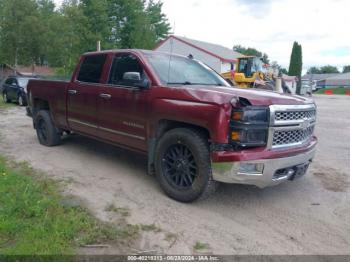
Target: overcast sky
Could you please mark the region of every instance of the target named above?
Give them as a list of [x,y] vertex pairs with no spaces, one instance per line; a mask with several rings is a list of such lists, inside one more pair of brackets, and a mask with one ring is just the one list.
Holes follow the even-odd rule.
[[176,35],[219,44],[232,48],[236,44],[253,47],[268,54],[271,60],[275,60],[285,67],[288,67],[293,41],[298,41],[303,47],[304,70],[313,65],[319,66],[329,64],[340,67],[350,63],[350,0],[344,0],[163,0],[163,11],[167,15]]

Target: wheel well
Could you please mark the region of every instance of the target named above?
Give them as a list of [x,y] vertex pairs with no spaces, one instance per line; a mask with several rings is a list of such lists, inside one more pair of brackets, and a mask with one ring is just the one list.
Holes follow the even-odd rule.
[[157,129],[155,135],[155,137],[157,140],[162,137],[165,133],[173,129],[178,128],[186,128],[195,129],[201,133],[210,140],[210,135],[209,131],[205,128],[200,126],[187,123],[178,121],[168,120],[161,120],[158,122]]
[[32,112],[34,118],[36,114],[41,110],[50,110],[49,104],[46,100],[38,99],[34,99],[32,107],[33,112],[32,110]]
[[148,173],[151,174],[155,173],[154,169],[154,162],[156,151],[156,149],[157,143],[162,136],[167,132],[173,129],[178,128],[185,128],[194,129],[201,133],[206,137],[208,138],[208,141],[210,141],[210,134],[208,130],[206,128],[199,126],[183,122],[170,120],[160,120],[157,125],[156,130],[154,136],[149,140],[148,149]]

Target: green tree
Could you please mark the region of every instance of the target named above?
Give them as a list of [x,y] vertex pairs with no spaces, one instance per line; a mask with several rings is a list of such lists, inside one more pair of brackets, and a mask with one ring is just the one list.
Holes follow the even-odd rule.
[[0,0],[0,63],[19,64],[33,64],[48,65],[61,68],[62,74],[69,74],[72,70],[81,54],[88,51],[95,50],[97,41],[101,41],[103,49],[112,48],[141,48],[152,49],[160,39],[165,38],[169,33],[170,27],[166,17],[162,11],[162,2],[153,0],[64,0],[62,5],[59,9],[55,8],[54,0]]
[[314,66],[312,68],[311,66],[307,72],[309,74],[320,74],[321,72],[319,68]]
[[140,0],[108,0],[109,4],[109,15],[112,27],[111,34],[111,39],[115,47],[122,48],[142,48],[149,49],[153,48],[157,40],[155,29],[151,22],[151,18],[145,10],[145,3]]
[[86,36],[88,28],[86,27],[88,20],[77,0],[66,0],[56,15],[53,16],[50,23],[50,37],[52,44],[55,48],[51,48],[48,52],[48,60],[50,65],[54,67],[62,67],[62,74],[69,75],[74,68],[81,54],[87,51],[86,48],[85,38],[82,36]]
[[12,64],[10,65],[25,64],[31,64],[37,61],[40,55],[40,47],[38,35],[42,32],[42,28],[40,24],[40,19],[38,19],[38,8],[36,2],[33,0],[1,0],[1,6],[2,10],[0,19],[1,23],[0,30],[0,49],[2,62]]
[[97,41],[101,41],[102,49],[107,49],[111,47],[109,39],[111,30],[110,23],[108,15],[108,4],[107,0],[81,0],[81,7],[83,14],[87,19],[87,24],[84,26],[87,27],[86,33],[83,37],[85,45],[84,50],[89,51],[96,50]]
[[288,70],[285,68],[281,68],[280,71],[281,75],[282,74],[288,75]]
[[343,67],[343,71],[341,72],[346,73],[350,72],[350,65],[345,66]]
[[48,63],[48,59],[47,54],[52,47],[52,38],[50,32],[50,24],[52,19],[55,14],[55,5],[53,1],[54,0],[37,0],[38,10],[39,15],[38,18],[40,21],[40,27],[41,29],[38,36],[36,36],[38,39],[38,43],[37,41],[36,45],[40,45],[40,50],[39,61],[36,62],[40,65],[47,65]]
[[296,93],[299,94],[301,93],[301,84],[302,64],[302,48],[300,44],[297,43],[299,42],[294,42],[292,50],[289,68],[289,75],[292,76],[296,76],[298,77],[297,88]]
[[162,9],[163,3],[159,1],[158,2],[154,2],[154,0],[150,0],[146,8],[146,12],[149,18],[150,26],[151,24],[151,29],[154,31],[156,39],[154,40],[157,41],[157,42],[167,37],[169,33],[171,28],[167,18],[165,14],[163,12],[162,14]]
[[335,73],[339,73],[339,71],[337,67],[329,65],[326,65],[319,68],[314,66],[310,68],[309,67],[308,74],[320,74]]
[[326,65],[327,66],[322,66],[320,69],[321,73],[339,73],[339,71],[337,67],[336,66]]

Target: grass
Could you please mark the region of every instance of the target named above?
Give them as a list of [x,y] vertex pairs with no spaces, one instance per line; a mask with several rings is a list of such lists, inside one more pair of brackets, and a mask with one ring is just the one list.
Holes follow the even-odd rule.
[[204,242],[197,241],[194,246],[194,248],[193,246],[194,250],[198,251],[205,250],[209,248],[209,245],[206,243],[202,243]]
[[126,208],[117,207],[113,204],[109,204],[105,209],[106,212],[113,212],[119,214],[123,217],[128,217],[130,214],[129,210]]
[[3,109],[7,109],[15,106],[15,104],[11,103],[5,103],[2,97],[2,93],[1,92],[0,103],[0,110]]
[[332,94],[342,95],[346,95],[349,90],[350,92],[350,88],[343,88],[339,87],[337,88],[330,88],[320,89],[314,93],[317,94],[325,94],[325,91],[330,90],[334,93]]
[[141,224],[140,226],[141,230],[147,232],[152,232],[150,231],[157,233],[157,232],[161,232],[162,231],[161,228],[158,227],[154,224]]
[[139,233],[135,226],[129,225],[115,227],[109,224],[103,223],[97,220],[83,208],[78,205],[67,205],[61,204],[68,200],[59,193],[60,183],[47,179],[24,163],[13,163],[0,156],[0,254],[5,255],[44,255],[67,254],[74,254],[76,248],[83,245],[92,244],[99,244],[107,242],[130,239]]

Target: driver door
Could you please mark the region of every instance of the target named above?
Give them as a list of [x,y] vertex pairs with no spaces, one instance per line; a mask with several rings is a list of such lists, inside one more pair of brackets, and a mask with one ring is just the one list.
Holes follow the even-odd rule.
[[98,108],[99,134],[102,138],[118,144],[130,146],[138,150],[147,151],[147,122],[149,109],[150,89],[146,85],[142,87],[130,78],[136,75],[140,76],[140,82],[149,83],[149,79],[144,70],[140,61],[135,55],[128,53],[119,53],[114,56],[110,73],[108,84],[104,86],[99,95]]

